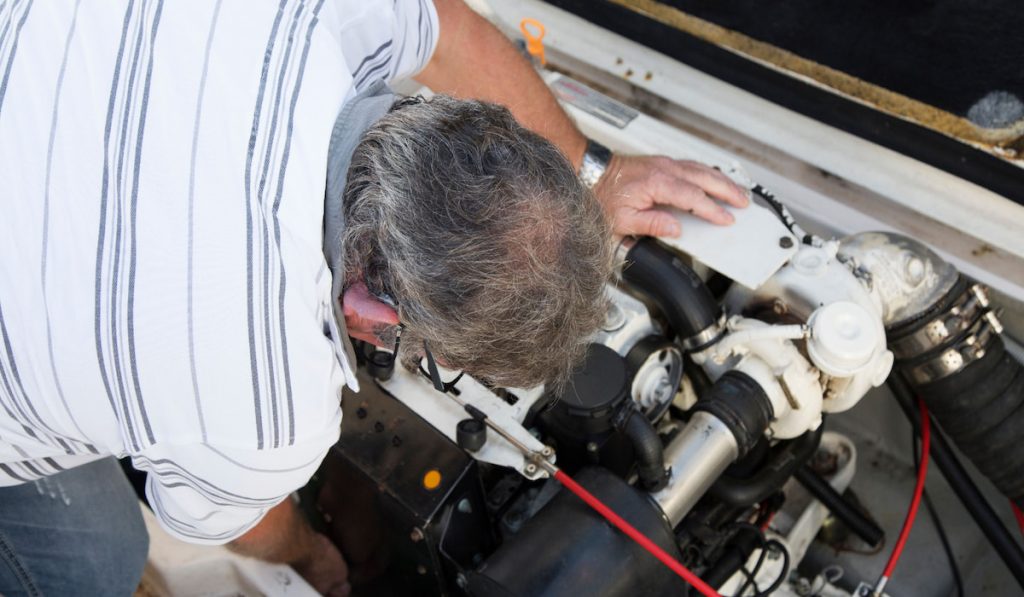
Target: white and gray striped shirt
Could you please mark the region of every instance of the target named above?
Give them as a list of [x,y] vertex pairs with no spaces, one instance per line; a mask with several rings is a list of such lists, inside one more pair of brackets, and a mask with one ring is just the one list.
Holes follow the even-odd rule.
[[340,387],[355,384],[332,329],[331,280],[321,247],[328,142],[342,103],[375,81],[408,77],[427,64],[437,41],[437,16],[429,0],[0,0],[0,485],[21,484],[106,455],[132,456],[136,466],[150,472],[147,490],[151,504],[167,531],[192,542],[223,543],[236,537],[311,476],[340,431]]

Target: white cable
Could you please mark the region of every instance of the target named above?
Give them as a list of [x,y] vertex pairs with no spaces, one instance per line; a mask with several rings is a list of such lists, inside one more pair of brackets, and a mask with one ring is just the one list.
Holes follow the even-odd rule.
[[773,340],[796,340],[808,338],[811,330],[805,325],[776,325],[744,329],[733,331],[712,347],[715,358],[720,359],[726,357],[737,347],[754,341]]

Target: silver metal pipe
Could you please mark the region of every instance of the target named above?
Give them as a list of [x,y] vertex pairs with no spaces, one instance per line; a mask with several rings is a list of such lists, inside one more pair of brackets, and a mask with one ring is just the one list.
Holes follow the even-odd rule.
[[665,450],[665,461],[671,468],[671,476],[667,487],[651,495],[673,526],[677,525],[738,455],[738,446],[732,431],[717,417],[709,413],[699,411],[694,414],[684,428]]

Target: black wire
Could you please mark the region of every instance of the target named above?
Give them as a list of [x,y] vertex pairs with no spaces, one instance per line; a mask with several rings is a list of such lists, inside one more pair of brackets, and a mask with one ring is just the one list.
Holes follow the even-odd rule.
[[[785,205],[776,198],[773,193],[769,191],[760,185],[756,185],[750,190],[765,201],[790,232],[799,237],[799,233],[796,228],[797,224]],[[799,243],[810,244],[812,239],[811,235],[805,233],[804,237],[799,239]]]
[[[745,567],[741,568],[741,572],[747,577],[747,581],[740,589],[735,597],[741,597],[749,587],[753,587],[754,591],[753,597],[768,597],[782,585],[788,577],[790,568],[790,556],[788,551],[782,543],[775,539],[768,539],[764,543],[757,561],[751,571],[747,571]],[[768,552],[774,550],[779,552],[783,560],[783,565],[779,575],[766,589],[762,590],[757,586],[755,580],[766,559]]]
[[757,595],[761,592],[755,581],[756,577],[764,563],[768,552],[767,541],[762,545],[758,559],[751,571],[747,571],[745,567],[741,567],[741,570],[748,580],[743,584],[735,597],[741,597],[751,585]]
[[[957,562],[943,525],[939,517],[936,509],[928,493],[927,489],[923,489],[923,500],[931,518],[932,518],[941,544],[944,550],[951,569],[958,596],[963,597],[964,593],[962,578]],[[912,437],[913,443],[913,453],[915,470],[919,469],[920,465],[920,450],[917,438],[916,430]]]
[[779,551],[783,559],[783,567],[779,575],[768,588],[762,591],[757,591],[753,597],[767,597],[781,586],[784,581],[788,578],[790,566],[790,556],[785,546],[775,539],[771,539],[766,542],[765,547],[762,553],[769,551],[773,547]]
[[746,529],[755,533],[759,539],[759,545],[761,552],[757,561],[752,571],[748,571],[745,566],[741,566],[740,571],[746,576],[747,581],[740,589],[735,597],[741,597],[748,587],[753,586],[756,592],[759,590],[756,584],[755,579],[766,558],[766,552],[764,548],[766,544],[766,539],[763,530],[759,527],[744,520],[740,520],[732,523],[730,526],[738,529]]

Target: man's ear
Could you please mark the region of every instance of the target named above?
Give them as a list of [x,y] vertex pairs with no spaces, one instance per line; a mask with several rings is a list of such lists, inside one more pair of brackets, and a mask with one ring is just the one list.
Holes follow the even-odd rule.
[[382,337],[389,328],[398,324],[399,320],[397,313],[391,306],[385,304],[369,293],[368,289],[361,280],[346,289],[341,298],[347,333],[352,337],[369,342],[378,346],[382,345]]

